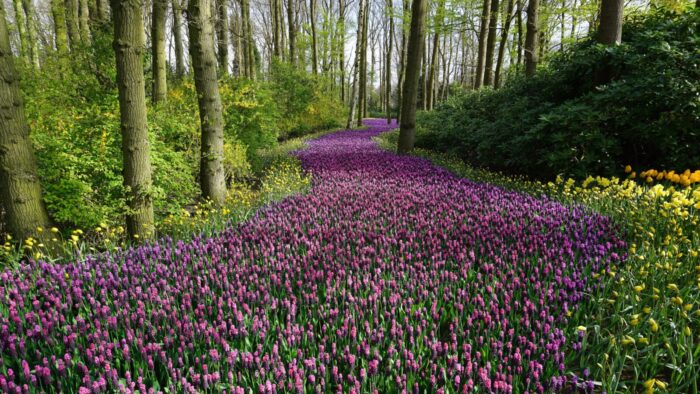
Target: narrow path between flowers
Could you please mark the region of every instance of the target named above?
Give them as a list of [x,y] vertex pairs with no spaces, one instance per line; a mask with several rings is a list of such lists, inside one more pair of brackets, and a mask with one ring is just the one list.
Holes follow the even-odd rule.
[[[167,241],[114,255],[96,256],[70,266],[39,263],[3,273],[2,282],[14,303],[0,333],[3,351],[10,355],[23,346],[31,357],[26,363],[49,388],[61,373],[61,382],[96,391],[105,390],[108,380],[127,389],[168,388],[173,392],[210,389],[241,393],[249,386],[260,392],[295,391],[334,391],[342,387],[355,392],[450,389],[468,391],[479,385],[486,392],[556,391],[573,382],[565,358],[577,349],[578,335],[566,320],[595,284],[589,273],[619,258],[614,252],[621,246],[608,219],[555,203],[460,179],[420,158],[399,156],[379,149],[370,138],[393,127],[382,120],[369,120],[365,130],[340,132],[312,141],[298,156],[314,178],[312,191],[268,207],[243,224],[215,238],[174,243]],[[12,312],[34,304],[36,313],[24,317]],[[44,354],[65,354],[56,360],[41,359]],[[26,286],[29,277],[37,284]]]

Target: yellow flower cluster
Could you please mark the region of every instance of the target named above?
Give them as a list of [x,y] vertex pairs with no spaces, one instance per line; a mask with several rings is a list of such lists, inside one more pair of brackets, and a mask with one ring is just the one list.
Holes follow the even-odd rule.
[[[680,185],[683,187],[690,187],[691,185],[700,183],[700,170],[692,171],[688,169],[681,173],[677,173],[673,170],[669,171],[659,171],[655,169],[649,169],[639,173],[639,178],[645,182],[650,184],[655,182],[662,182],[664,181]],[[625,166],[625,172],[628,173],[630,178],[633,179],[637,178],[637,173],[633,171],[630,165]]]

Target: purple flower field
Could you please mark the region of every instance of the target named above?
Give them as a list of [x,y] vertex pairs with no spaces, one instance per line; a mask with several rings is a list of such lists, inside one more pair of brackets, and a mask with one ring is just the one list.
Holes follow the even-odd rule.
[[378,119],[367,123],[367,130],[338,132],[315,140],[298,155],[315,180],[311,192],[265,208],[248,221],[213,238],[174,243],[168,239],[118,254],[99,255],[66,266],[35,261],[0,275],[0,390],[7,392],[201,392],[264,393],[285,392],[538,392],[587,390],[586,384],[572,375],[568,363],[583,337],[567,319],[597,284],[590,274],[617,260],[624,245],[609,219],[574,208],[458,178],[420,158],[399,156],[379,149],[370,138],[393,127]]

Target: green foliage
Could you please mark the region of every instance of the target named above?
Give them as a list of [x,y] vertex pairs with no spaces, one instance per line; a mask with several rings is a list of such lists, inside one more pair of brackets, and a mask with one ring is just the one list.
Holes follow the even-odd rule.
[[576,45],[555,57],[531,79],[517,78],[501,89],[464,93],[450,99],[435,111],[421,116],[417,146],[456,154],[475,165],[513,173],[523,173],[536,178],[545,179],[564,174],[580,178],[592,173],[604,175],[619,174],[624,165],[630,164],[637,168],[694,168],[698,165],[700,140],[700,53],[697,49],[700,38],[700,10],[694,9],[680,14],[659,10],[627,19],[623,33],[623,44],[612,48],[603,47],[591,39]]
[[340,126],[347,110],[334,94],[328,94],[329,88],[329,82],[320,77],[314,76],[298,68],[275,60],[271,66],[271,81],[274,97],[281,109],[279,125],[281,138],[297,137],[309,132],[332,128]]

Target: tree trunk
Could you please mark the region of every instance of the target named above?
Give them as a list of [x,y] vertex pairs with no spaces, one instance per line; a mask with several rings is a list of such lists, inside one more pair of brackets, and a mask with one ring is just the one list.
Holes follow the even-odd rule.
[[499,0],[491,0],[491,4],[489,28],[485,58],[485,62],[483,84],[485,86],[491,86],[493,83],[493,65],[497,30],[498,26],[499,6]]
[[367,73],[367,33],[368,28],[367,24],[370,4],[365,2],[362,15],[362,19],[358,19],[358,31],[360,25],[362,28],[358,36],[361,44],[359,56],[360,57],[359,70],[359,84],[357,122],[358,127],[361,125],[365,109],[366,101]]
[[172,0],[173,20],[172,30],[174,43],[175,61],[176,64],[175,73],[178,78],[182,78],[186,74],[185,61],[185,57],[182,34],[182,0]]
[[[296,32],[294,16],[294,0],[287,0],[287,10],[288,26],[288,30],[289,40],[288,38],[289,46],[289,56],[290,64],[295,65],[296,63]],[[345,0],[339,0],[344,1]]]
[[312,57],[312,70],[313,74],[318,74],[318,49],[317,45],[316,22],[316,0],[310,0],[309,16],[310,22],[311,31],[312,49],[311,53]]
[[409,15],[411,6],[409,0],[403,0],[402,19],[401,51],[400,54],[399,77],[398,82],[397,107],[397,118],[398,122],[401,122],[402,114],[402,106],[403,86],[405,78],[406,52],[406,48],[408,32],[408,27],[410,24]]
[[51,9],[54,22],[54,27],[55,45],[57,53],[60,59],[65,59],[68,52],[68,42],[66,24],[65,7],[62,0],[51,0]]
[[27,29],[27,33],[29,44],[30,56],[32,64],[36,68],[40,68],[39,53],[39,48],[37,34],[37,27],[35,17],[35,12],[34,7],[31,0],[22,0],[22,4],[23,8],[26,18]]
[[349,129],[353,127],[353,122],[355,109],[358,98],[358,84],[360,76],[360,67],[362,47],[362,25],[361,21],[364,21],[365,4],[365,0],[359,0],[357,35],[354,65],[352,70],[353,72],[353,79],[350,98],[349,109],[349,113],[347,123],[347,128]]
[[433,109],[435,85],[437,61],[438,56],[439,42],[443,22],[444,12],[444,0],[439,0],[434,20],[435,30],[433,38],[432,51],[427,88],[428,86],[426,109],[431,110]]
[[90,24],[89,13],[88,0],[79,0],[79,24],[81,41],[84,43],[90,43]]
[[413,0],[411,25],[407,51],[407,61],[405,74],[404,91],[402,104],[402,116],[397,151],[401,154],[409,153],[413,148],[415,141],[418,77],[419,79],[421,53],[424,36],[427,2],[426,0]]
[[272,18],[273,28],[273,53],[276,58],[281,59],[282,57],[282,31],[280,9],[280,0],[270,0],[270,10]]
[[394,22],[392,0],[387,0],[386,4],[389,26],[386,56],[385,63],[385,92],[387,123],[391,124],[391,66],[394,31]]
[[26,120],[19,82],[19,76],[15,68],[9,37],[4,2],[0,2],[0,204],[5,210],[6,224],[8,231],[20,241],[37,234],[37,227],[48,228],[50,222],[42,199],[40,183],[37,174],[37,167],[29,135],[29,128]]
[[26,28],[25,18],[24,11],[21,4],[21,0],[13,0],[13,4],[15,15],[15,22],[20,42],[20,46],[19,51],[21,59],[22,59],[26,65],[30,62],[30,53],[29,46],[30,46]]
[[153,0],[151,33],[152,51],[152,102],[155,104],[165,101],[167,92],[166,69],[165,32],[167,5],[167,0]]
[[250,19],[250,7],[249,0],[241,0],[241,21],[244,39],[245,59],[245,63],[246,71],[245,75],[249,78],[254,80],[256,77],[256,71],[257,69],[255,55],[254,43],[252,35],[252,25]]
[[478,50],[476,70],[474,88],[477,89],[482,86],[484,78],[484,71],[486,54],[486,50],[489,30],[491,6],[491,0],[484,0],[483,4],[480,27],[479,34]]
[[105,23],[109,21],[109,15],[108,13],[109,9],[109,5],[107,0],[96,0],[96,4],[97,16],[102,23]]
[[345,25],[345,13],[346,11],[345,0],[339,0],[338,34],[339,38],[338,37],[339,43],[338,44],[339,48],[338,53],[339,58],[338,60],[338,64],[340,72],[341,97],[341,101],[345,102],[346,98],[345,69],[345,36],[346,32]]
[[600,23],[598,33],[598,40],[601,44],[608,45],[615,45],[620,43],[622,31],[624,0],[602,0],[600,15]]
[[529,0],[527,10],[527,28],[525,42],[525,75],[529,77],[534,76],[539,60],[538,52],[539,34],[538,18],[539,16],[539,0]]
[[214,51],[214,34],[212,24],[211,5],[210,0],[190,0],[188,8],[188,19],[190,43],[190,50],[198,99],[201,125],[201,147],[200,180],[203,197],[209,199],[217,206],[221,206],[225,203],[226,195],[225,175],[223,166],[224,144],[222,106],[217,80],[216,59]]
[[226,0],[216,0],[216,5],[217,15],[216,22],[217,52],[219,72],[223,75],[228,75],[229,70],[228,65],[229,62],[228,57],[228,15],[226,3]]
[[68,36],[70,41],[70,47],[71,51],[75,51],[78,48],[80,40],[80,33],[78,21],[78,12],[79,0],[65,0],[65,12],[66,24],[68,32]]
[[520,66],[522,65],[523,45],[523,27],[522,18],[523,0],[517,0],[517,30],[518,28],[517,35],[517,72],[520,73]]
[[514,0],[509,0],[507,7],[506,16],[501,34],[501,38],[499,46],[498,56],[496,65],[495,74],[494,87],[499,88],[501,84],[501,74],[505,53],[506,43],[507,45],[509,31],[513,15]]
[[154,227],[153,205],[151,195],[152,190],[151,170],[145,96],[145,88],[143,68],[144,37],[142,7],[140,2],[131,0],[113,0],[114,24],[114,40],[113,45],[116,57],[116,67],[119,95],[122,143],[124,183],[129,210],[127,217],[127,232],[134,239],[145,239],[153,235]]
[[233,53],[233,75],[238,76],[245,75],[245,68],[243,56],[244,48],[242,37],[242,34],[240,18],[240,13],[234,8],[229,27],[230,27],[230,36],[232,41]]

